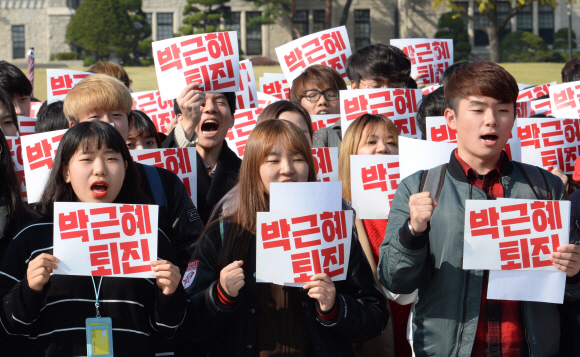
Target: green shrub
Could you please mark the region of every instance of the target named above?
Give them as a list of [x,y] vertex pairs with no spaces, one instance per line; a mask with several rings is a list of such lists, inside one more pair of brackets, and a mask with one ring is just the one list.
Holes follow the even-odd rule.
[[542,38],[527,31],[517,31],[509,33],[502,41],[500,46],[502,62],[558,62],[562,60],[561,56],[550,50]]
[[52,61],[57,60],[61,61],[62,60],[78,60],[80,57],[78,53],[74,52],[60,52],[62,53],[51,54],[50,56],[50,60]]
[[[564,50],[568,50],[569,49],[568,40],[568,29],[566,28],[560,28],[554,35],[554,40],[553,49],[556,50],[560,49]],[[574,50],[577,46],[576,41],[575,43],[576,36],[574,31],[571,32],[572,38],[572,47]]]
[[140,62],[141,66],[147,67],[153,65],[153,59],[149,58],[145,59],[141,59]]
[[457,15],[459,14],[453,11],[444,14],[439,18],[437,26],[439,30],[435,33],[435,38],[444,39],[453,39],[454,58],[454,62],[468,59],[468,57],[471,52],[471,46],[469,42],[465,25],[462,18]]
[[97,62],[97,60],[91,57],[86,57],[83,61],[83,66],[88,67],[92,65]]

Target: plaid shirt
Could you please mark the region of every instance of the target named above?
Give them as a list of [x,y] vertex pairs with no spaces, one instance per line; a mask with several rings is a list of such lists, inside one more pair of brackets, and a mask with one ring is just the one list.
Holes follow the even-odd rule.
[[[487,300],[488,271],[485,270],[480,311],[476,336],[472,352],[472,357],[502,357],[512,356],[516,357],[527,355],[527,345],[519,301],[495,300]],[[500,180],[501,176],[500,169],[505,156],[503,151],[495,167],[485,175],[480,175],[458,156],[457,150],[455,150],[455,157],[463,169],[470,185],[478,188],[485,192],[489,200],[504,197],[504,192]]]

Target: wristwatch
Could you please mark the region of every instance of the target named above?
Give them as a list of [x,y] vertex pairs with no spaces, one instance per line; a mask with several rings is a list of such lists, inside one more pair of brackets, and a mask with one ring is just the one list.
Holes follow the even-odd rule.
[[412,235],[415,236],[417,235],[412,226],[410,220],[408,222],[408,227]]

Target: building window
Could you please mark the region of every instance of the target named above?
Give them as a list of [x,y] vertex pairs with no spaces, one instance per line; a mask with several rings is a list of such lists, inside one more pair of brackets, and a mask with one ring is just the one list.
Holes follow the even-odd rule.
[[543,4],[538,3],[538,18],[539,32],[539,36],[542,37],[547,44],[554,44],[554,9],[549,3]]
[[[246,49],[247,55],[262,55],[262,29],[260,24],[255,26],[247,26],[246,37]],[[246,12],[246,23],[249,24],[252,18],[261,17],[261,12]]]
[[173,13],[157,13],[157,41],[166,39],[173,38]]
[[314,10],[313,13],[313,32],[317,32],[325,30],[325,10]]
[[83,0],[67,0],[67,7],[76,10],[79,6],[82,1]]
[[532,4],[528,4],[516,17],[517,23],[517,30],[520,31],[526,31],[533,32],[533,15],[532,8],[533,10]]
[[371,30],[370,27],[370,10],[355,10],[354,14],[355,24],[355,45],[356,51],[366,46],[370,45]]
[[231,31],[236,31],[238,40],[238,49],[241,50],[241,16],[240,18],[241,14],[240,12],[231,12],[229,18],[227,22],[227,28]]
[[[487,34],[485,30],[479,28],[476,24],[474,34],[474,46],[485,46],[489,45],[489,39]],[[497,3],[497,9],[498,21],[505,19],[509,12],[510,8],[510,3],[506,1],[502,1]],[[486,15],[479,12],[478,6],[474,6],[475,17],[482,25],[487,26],[489,25],[489,21]],[[505,28],[500,32],[499,37],[500,42],[505,36],[511,32],[511,24],[509,21]]]
[[25,40],[24,25],[16,25],[12,27],[12,41],[13,55],[13,59],[25,58]]
[[[295,14],[293,20],[294,27],[298,30],[300,36],[304,36],[308,34],[309,34],[308,17],[308,10],[298,10],[300,11],[295,11]],[[293,39],[297,38],[293,30],[292,33]]]

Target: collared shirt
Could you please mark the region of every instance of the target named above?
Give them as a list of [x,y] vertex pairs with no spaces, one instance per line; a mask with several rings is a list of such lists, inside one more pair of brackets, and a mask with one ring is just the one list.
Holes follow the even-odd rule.
[[181,125],[181,123],[178,123],[173,130],[174,130],[174,133],[175,139],[177,143],[180,148],[190,147],[194,147],[197,143],[198,142],[198,138],[197,133],[194,132],[194,133],[193,137],[191,141],[188,140],[183,129]]
[[[504,300],[487,300],[487,288],[489,272],[485,270],[478,324],[475,340],[472,352],[472,357],[494,356],[518,356],[527,355],[527,347],[523,322],[521,314],[520,302]],[[480,175],[461,158],[455,149],[455,157],[461,166],[468,180],[469,184],[480,189],[486,193],[488,199],[495,199],[504,197],[504,192],[500,181],[502,164],[506,154],[502,152],[497,164],[485,175]]]

